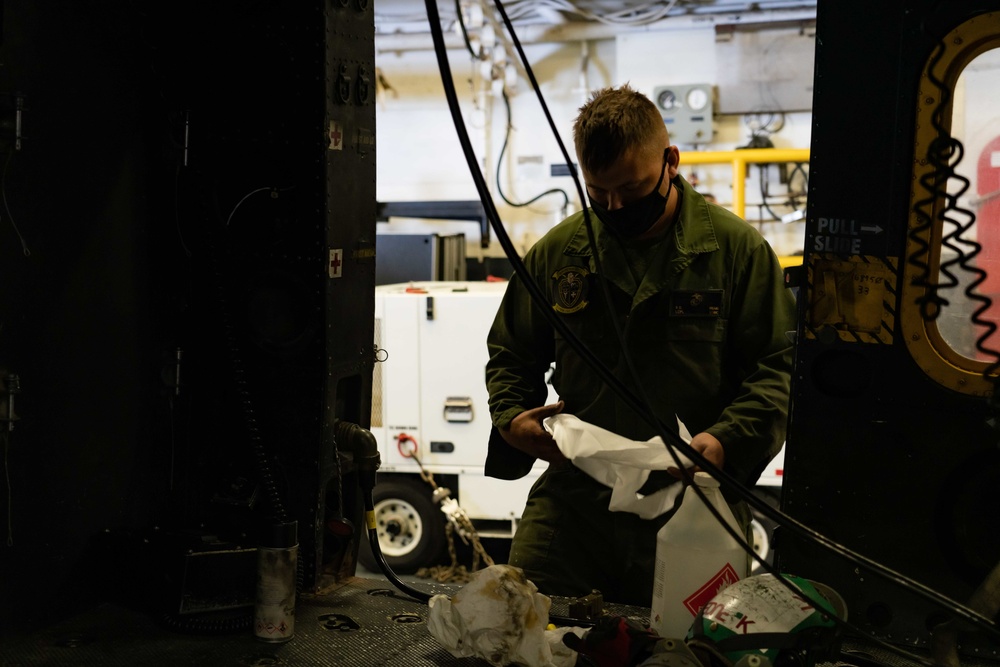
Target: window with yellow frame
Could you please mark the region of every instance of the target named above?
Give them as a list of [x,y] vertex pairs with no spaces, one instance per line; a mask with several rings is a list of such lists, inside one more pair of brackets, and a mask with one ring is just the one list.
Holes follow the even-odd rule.
[[900,322],[908,349],[921,368],[938,383],[960,392],[976,395],[992,395],[1000,364],[1000,30],[1000,13],[987,13],[968,21],[953,30],[929,58],[922,74],[919,92],[910,212],[903,274]]

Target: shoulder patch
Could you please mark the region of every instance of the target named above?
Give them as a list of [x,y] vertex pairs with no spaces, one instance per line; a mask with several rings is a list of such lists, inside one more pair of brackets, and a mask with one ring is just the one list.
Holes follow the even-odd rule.
[[589,282],[587,278],[590,272],[586,268],[575,266],[569,266],[556,271],[551,278],[556,282],[553,301],[553,309],[564,314],[574,313],[586,307],[588,303]]

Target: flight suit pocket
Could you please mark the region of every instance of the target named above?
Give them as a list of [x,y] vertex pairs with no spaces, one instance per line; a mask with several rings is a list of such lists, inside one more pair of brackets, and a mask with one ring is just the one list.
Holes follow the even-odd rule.
[[642,341],[642,347],[649,364],[660,374],[663,380],[661,387],[671,398],[672,403],[693,405],[715,401],[722,391],[722,372],[728,321],[720,317],[676,317],[668,316],[661,319]]
[[[581,356],[568,337],[556,330],[555,335],[555,366],[552,381],[561,398],[567,402],[567,407],[572,406],[580,407],[590,403],[601,390],[602,384],[600,377]],[[618,345],[614,343],[615,335],[607,329],[612,325],[606,318],[571,315],[563,318],[571,335],[603,363],[610,367],[614,367],[618,353]]]

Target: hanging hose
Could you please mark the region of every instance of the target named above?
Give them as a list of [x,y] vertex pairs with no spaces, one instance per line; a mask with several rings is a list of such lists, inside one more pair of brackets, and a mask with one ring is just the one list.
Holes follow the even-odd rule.
[[418,602],[426,604],[430,598],[430,594],[412,588],[399,579],[385,560],[380,548],[376,526],[372,489],[363,489],[368,538],[372,553],[381,571],[395,587]]
[[347,422],[338,422],[336,429],[339,438],[350,445],[346,448],[354,452],[358,481],[363,498],[368,538],[372,553],[381,571],[392,584],[402,592],[421,603],[427,603],[430,598],[430,594],[413,589],[400,580],[387,563],[381,551],[378,539],[374,509],[373,490],[377,480],[377,470],[380,466],[380,458],[377,441],[371,432],[355,424]]

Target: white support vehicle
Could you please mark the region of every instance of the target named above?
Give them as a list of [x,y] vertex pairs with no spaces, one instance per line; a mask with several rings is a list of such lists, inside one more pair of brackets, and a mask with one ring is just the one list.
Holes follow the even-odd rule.
[[[432,497],[432,487],[421,475],[421,468],[432,475],[436,485],[449,489],[482,537],[512,537],[530,488],[547,464],[538,461],[526,477],[511,482],[484,476],[484,466],[491,426],[485,382],[486,338],[506,286],[505,282],[446,282],[442,281],[377,286],[375,294],[375,343],[380,355],[374,371],[371,429],[380,446],[381,465],[373,495],[380,548],[395,572],[410,573],[419,568],[440,563],[446,544],[446,517]],[[777,507],[782,455],[778,456],[762,477],[758,491]],[[769,553],[770,530],[756,520],[754,526],[758,553]],[[378,569],[365,545],[361,552],[361,563],[370,570]]]

